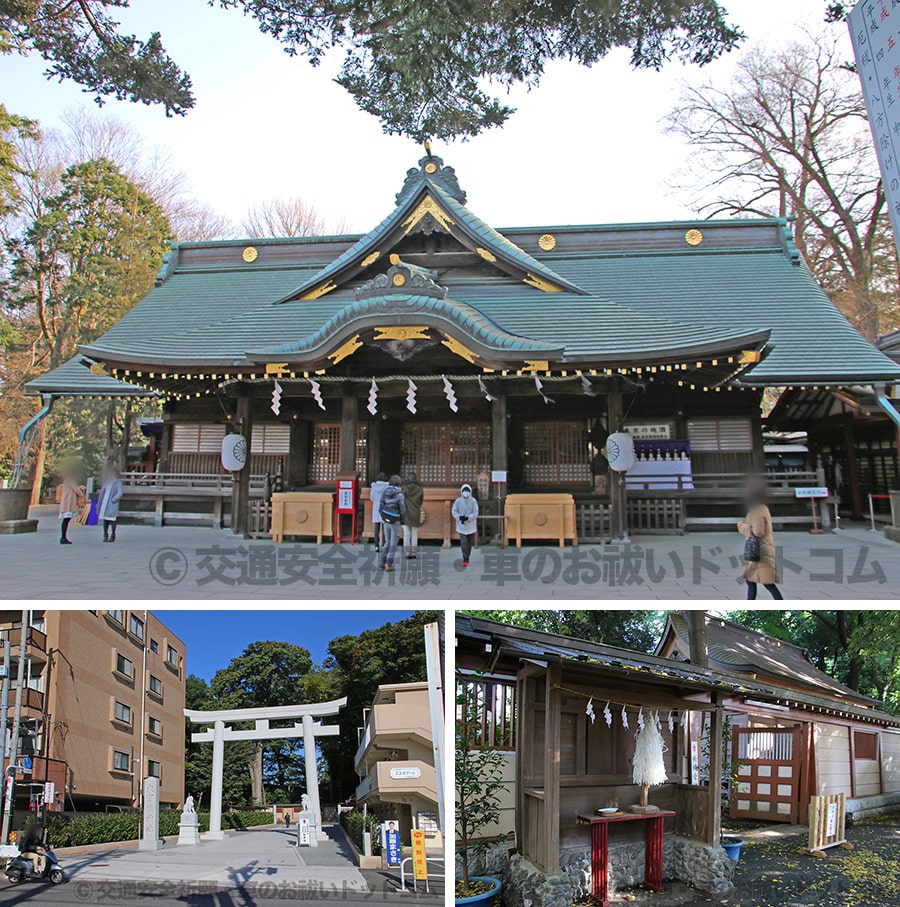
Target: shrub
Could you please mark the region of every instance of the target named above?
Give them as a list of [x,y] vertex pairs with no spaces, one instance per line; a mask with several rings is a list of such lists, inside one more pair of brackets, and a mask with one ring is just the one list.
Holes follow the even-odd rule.
[[[131,841],[139,838],[142,830],[142,816],[138,813],[93,813],[78,815],[74,817],[52,817],[48,827],[50,844],[55,847],[82,846],[93,844]],[[222,827],[236,829],[272,824],[272,813],[264,810],[248,810],[224,813],[222,817]],[[159,832],[161,836],[177,835],[179,831],[180,813],[174,809],[160,812]],[[209,827],[209,813],[199,813],[199,831],[207,831]]]
[[364,815],[362,810],[354,809],[354,810],[341,813],[340,822],[360,852],[364,851],[363,834],[366,830],[372,833],[372,851],[374,855],[379,855],[381,851],[380,835],[376,832],[380,821],[372,814]]

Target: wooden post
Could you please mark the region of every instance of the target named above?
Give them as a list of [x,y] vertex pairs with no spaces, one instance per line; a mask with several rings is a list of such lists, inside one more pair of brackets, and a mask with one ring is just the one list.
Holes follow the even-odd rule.
[[[628,537],[628,528],[626,494],[624,475],[609,468],[608,475],[608,486],[611,514],[611,534],[614,539],[622,539]],[[609,381],[609,389],[607,397],[607,425],[609,434],[619,431],[623,417],[623,403],[620,378],[614,377]]]
[[340,473],[356,473],[356,447],[357,443],[359,418],[358,413],[358,401],[351,388],[346,387],[342,397],[342,411],[340,453]]
[[[507,418],[507,399],[505,393],[498,390],[495,394],[496,398],[491,404],[491,437],[492,448],[491,467],[492,471],[500,471],[507,472],[509,456],[508,449]],[[491,491],[495,490],[495,484],[491,482]]]
[[249,526],[249,497],[251,466],[252,422],[252,401],[249,388],[245,385],[240,385],[237,390],[237,409],[236,416],[238,429],[246,440],[247,460],[245,466],[236,474],[233,488],[232,501],[232,533],[247,537]]
[[549,875],[557,875],[560,868],[560,758],[561,718],[561,666],[558,662],[549,664],[546,675],[545,714],[544,800],[544,821],[545,859],[544,871]]
[[707,827],[707,843],[713,846],[719,846],[721,837],[721,796],[723,769],[723,744],[722,740],[723,724],[723,712],[719,699],[719,694],[714,691],[711,695],[711,703],[713,710],[710,714],[709,738],[710,742],[709,763],[709,774],[708,807],[709,819]]
[[296,419],[291,421],[290,428],[290,446],[285,479],[286,486],[294,489],[303,487],[309,484],[309,463],[311,443],[311,423],[305,419]]
[[366,463],[367,475],[363,478],[371,485],[377,475],[382,469],[381,461],[382,433],[381,429],[383,424],[380,418],[369,419],[367,430],[367,440]]
[[845,425],[843,430],[844,436],[844,445],[846,452],[849,474],[848,479],[851,491],[852,511],[853,519],[858,520],[863,519],[863,510],[858,463],[856,453],[855,442],[852,425]]

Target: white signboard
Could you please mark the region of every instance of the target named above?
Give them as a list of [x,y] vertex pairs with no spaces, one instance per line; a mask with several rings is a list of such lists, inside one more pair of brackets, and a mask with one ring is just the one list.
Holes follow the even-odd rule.
[[896,241],[900,243],[900,6],[893,0],[860,0],[848,16],[848,23],[860,78]]
[[418,767],[412,766],[414,767],[399,767],[390,769],[390,775],[391,779],[417,779],[421,777],[421,771]]
[[820,498],[825,498],[829,496],[829,491],[827,487],[799,487],[795,489],[795,498],[799,499]]
[[672,434],[672,428],[671,423],[641,423],[641,424],[626,425],[625,430],[635,440],[663,440],[670,439]]
[[353,510],[353,493],[351,488],[340,487],[339,491],[338,510]]
[[44,786],[43,799],[44,803],[51,807],[54,804],[55,800],[55,782],[45,782]]
[[833,803],[828,805],[827,810],[826,835],[828,837],[832,837],[836,834],[837,828],[837,804]]
[[507,480],[507,471],[492,471],[491,476],[491,481],[495,483],[505,483]]
[[298,844],[301,846],[310,846],[310,829],[309,820],[306,818],[301,818],[298,823]]

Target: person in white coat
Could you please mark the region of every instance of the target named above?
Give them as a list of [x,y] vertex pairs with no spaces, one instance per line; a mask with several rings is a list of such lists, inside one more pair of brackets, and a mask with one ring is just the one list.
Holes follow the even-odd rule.
[[479,512],[479,506],[477,501],[472,495],[472,487],[468,484],[462,484],[460,496],[453,503],[451,512],[456,520],[456,526],[460,539],[461,546],[462,566],[468,567],[474,539],[477,528],[477,519]]
[[380,511],[381,500],[384,492],[388,486],[387,477],[384,472],[379,472],[376,477],[375,481],[371,483],[370,490],[370,496],[372,516],[373,538],[376,553],[380,552],[381,548],[383,533],[383,521]]
[[104,472],[104,479],[98,502],[98,516],[103,528],[103,542],[115,542],[119,504],[123,494],[123,484],[118,469],[110,464]]

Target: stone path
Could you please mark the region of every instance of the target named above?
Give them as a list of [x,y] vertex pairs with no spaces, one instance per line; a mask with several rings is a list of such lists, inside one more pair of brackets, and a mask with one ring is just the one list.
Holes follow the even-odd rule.
[[[488,547],[475,551],[470,568],[462,568],[457,549],[444,550],[434,545],[421,545],[418,560],[398,559],[394,574],[380,572],[372,545],[341,546],[242,540],[227,530],[186,527],[121,526],[116,544],[102,544],[98,527],[71,527],[72,546],[60,546],[53,508],[34,508],[40,520],[38,533],[0,537],[0,581],[4,598],[93,600],[152,598],[156,600],[274,599],[471,600],[655,600],[678,599],[741,600],[746,592],[740,580],[742,542],[737,533],[703,533],[680,536],[636,536],[632,545],[534,546],[520,549]],[[860,526],[820,536],[786,531],[776,535],[782,567],[782,590],[787,600],[846,600],[897,599],[900,594],[900,546]]]

